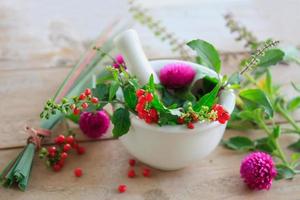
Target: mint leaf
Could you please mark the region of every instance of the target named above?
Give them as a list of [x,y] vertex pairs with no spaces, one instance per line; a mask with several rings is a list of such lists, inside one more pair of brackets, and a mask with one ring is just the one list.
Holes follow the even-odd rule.
[[259,62],[257,66],[264,67],[268,67],[274,65],[283,60],[284,56],[284,52],[282,50],[278,49],[269,49],[271,50],[267,50],[264,55],[259,58]]
[[[268,115],[270,117],[274,116],[273,115],[273,108],[269,99],[263,91],[259,89],[248,89],[241,91],[239,95],[241,98],[250,102],[247,106],[251,106],[253,108],[258,107],[262,107]],[[252,105],[250,104],[251,102],[252,104]]]
[[288,102],[287,107],[288,111],[292,112],[299,108],[300,108],[300,96],[296,97],[292,99]]
[[221,85],[222,84],[218,83],[211,92],[208,93],[202,97],[201,97],[199,101],[197,101],[193,107],[194,111],[199,112],[201,110],[202,106],[206,106],[210,108],[211,108],[215,101],[218,94],[219,90],[221,86]]
[[231,149],[236,150],[246,151],[254,149],[254,142],[250,139],[246,137],[240,136],[235,136],[237,137],[233,137],[226,141],[223,141],[223,143],[226,147]]
[[135,110],[135,105],[136,107],[137,101],[136,92],[134,86],[130,84],[127,84],[123,89],[123,93],[126,105],[130,108],[130,109]]
[[127,109],[123,108],[118,108],[113,114],[112,118],[112,122],[114,125],[114,127],[112,131],[113,132],[113,136],[117,138],[127,133],[129,130],[131,124],[129,116],[129,112]]
[[203,64],[203,65],[208,67],[214,70],[218,73],[220,72],[221,68],[221,62],[219,54],[213,45],[203,40],[197,39],[199,40],[193,40],[187,43],[188,46],[197,52],[198,57],[197,60],[200,63],[198,64]]

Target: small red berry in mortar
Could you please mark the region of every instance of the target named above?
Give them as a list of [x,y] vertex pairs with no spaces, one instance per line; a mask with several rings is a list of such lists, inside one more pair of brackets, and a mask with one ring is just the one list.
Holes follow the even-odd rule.
[[129,165],[133,167],[134,166],[136,165],[136,160],[132,159],[129,159],[128,164],[129,162]]
[[190,121],[187,125],[188,128],[190,129],[194,129],[194,124],[191,122]]
[[149,102],[153,100],[153,96],[152,93],[147,93],[145,96],[146,101]]
[[72,148],[70,144],[65,144],[63,148],[63,151],[66,152],[70,150]]
[[146,168],[143,170],[143,176],[146,177],[150,177],[151,173],[150,169]]
[[92,97],[91,100],[92,103],[97,104],[99,101],[97,97]]
[[87,88],[84,93],[85,93],[86,97],[87,96],[91,95],[91,89]]
[[76,168],[74,171],[74,175],[77,177],[81,177],[83,174],[83,172],[81,168]]
[[80,109],[75,107],[73,111],[73,114],[76,115],[80,114]]
[[61,157],[62,160],[65,160],[68,156],[69,155],[65,152],[62,152],[60,157]]
[[138,89],[136,92],[136,96],[139,97],[143,95],[144,95],[145,91],[142,89]]
[[87,107],[89,106],[88,103],[84,102],[85,103],[81,103],[83,104],[81,105],[83,109],[89,108]]
[[81,93],[79,97],[79,100],[84,100],[86,97],[87,96],[83,93]]
[[85,153],[86,151],[84,147],[80,146],[78,146],[77,150],[77,154],[81,155]]
[[119,185],[118,189],[119,193],[123,193],[127,190],[127,186],[123,184]]
[[183,124],[184,122],[184,118],[183,117],[179,117],[177,120],[178,124]]
[[64,135],[60,135],[55,138],[55,143],[58,144],[63,144],[65,140],[65,136]]
[[134,169],[130,169],[128,172],[128,176],[129,178],[133,178],[137,175],[136,174]]
[[69,136],[67,136],[65,140],[67,142],[65,143],[72,144],[73,144],[75,140],[73,136],[71,135]]

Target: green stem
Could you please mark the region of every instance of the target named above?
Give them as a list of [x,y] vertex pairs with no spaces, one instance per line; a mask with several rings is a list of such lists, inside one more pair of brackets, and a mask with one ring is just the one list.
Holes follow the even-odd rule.
[[278,113],[283,117],[293,126],[296,131],[294,132],[298,133],[300,132],[300,128],[293,118],[290,116],[286,110],[283,109],[281,105],[277,105],[276,108]]

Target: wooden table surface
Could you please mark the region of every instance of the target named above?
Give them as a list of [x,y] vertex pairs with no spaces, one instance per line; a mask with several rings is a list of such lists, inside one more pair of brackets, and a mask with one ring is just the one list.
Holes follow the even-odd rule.
[[[86,49],[86,44],[90,41],[110,23],[113,18],[128,20],[127,5],[124,0],[100,1],[95,0],[62,2],[58,0],[42,1],[0,0],[0,116],[0,169],[20,151],[20,146],[24,145],[27,135],[22,131],[25,125],[38,126],[40,112],[45,101],[52,96],[59,85],[69,71],[71,66]],[[44,163],[37,158],[35,159],[28,191],[20,192],[16,190],[0,188],[0,199],[20,199],[25,200],[46,199],[90,199],[171,200],[212,199],[300,199],[300,178],[298,177],[291,181],[275,181],[270,191],[253,192],[247,189],[239,177],[239,167],[244,154],[231,151],[219,146],[212,154],[184,169],[170,172],[165,172],[153,169],[153,177],[145,178],[138,173],[138,178],[127,179],[128,161],[131,157],[119,141],[111,138],[111,132],[105,136],[105,140],[93,141],[87,139],[76,129],[80,138],[87,150],[87,154],[80,156],[72,155],[61,172],[55,173],[45,167]],[[243,50],[242,44],[234,42],[234,38],[224,26],[222,15],[229,11],[233,12],[239,21],[248,26],[261,38],[272,37],[282,40],[284,45],[300,44],[300,29],[298,25],[300,21],[298,13],[300,4],[297,0],[281,1],[264,1],[204,0],[200,1],[186,0],[184,5],[181,1],[163,0],[160,4],[147,0],[142,4],[150,9],[150,13],[158,18],[180,37],[184,39],[202,38],[213,42],[224,54],[236,55],[223,62],[223,73],[231,72],[237,64]],[[147,55],[152,59],[178,56],[170,51],[168,45],[159,41],[145,28],[137,24],[133,24],[140,34]],[[291,80],[299,84],[300,67],[294,64],[277,66],[272,71],[276,82],[283,85],[282,91],[288,96],[295,94],[289,85]],[[224,137],[247,134],[251,137],[260,137],[263,132],[242,132],[227,130]],[[297,140],[297,136],[287,135],[282,138],[281,142],[285,147],[290,143]],[[80,178],[75,178],[72,171],[76,167],[82,167],[85,174]],[[128,186],[128,191],[120,195],[115,188],[122,182]],[[59,134],[64,128],[59,125],[54,134]],[[295,120],[300,121],[300,112],[294,114]],[[145,165],[138,163],[138,170]],[[285,121],[278,118],[282,123]]]

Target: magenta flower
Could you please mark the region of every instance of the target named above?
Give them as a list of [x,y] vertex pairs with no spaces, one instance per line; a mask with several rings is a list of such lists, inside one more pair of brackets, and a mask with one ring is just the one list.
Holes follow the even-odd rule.
[[119,69],[121,66],[125,68],[126,70],[126,67],[124,59],[122,55],[120,54],[118,54],[115,58],[114,62],[113,63],[113,67],[117,69]]
[[164,66],[160,71],[159,77],[162,84],[166,87],[172,89],[176,89],[185,87],[192,83],[193,80],[195,76],[196,72],[190,65],[183,63],[178,62],[176,63],[171,63]]
[[103,110],[95,112],[84,112],[80,115],[79,126],[83,133],[87,136],[91,138],[98,138],[105,134],[108,129],[110,125],[110,120],[108,114]]
[[277,175],[277,173],[274,162],[273,162],[272,158],[269,154],[262,152],[254,152],[248,155],[242,162],[240,169],[240,173],[242,178],[247,185],[251,189],[263,190],[263,189],[267,190],[271,188],[273,178]]

